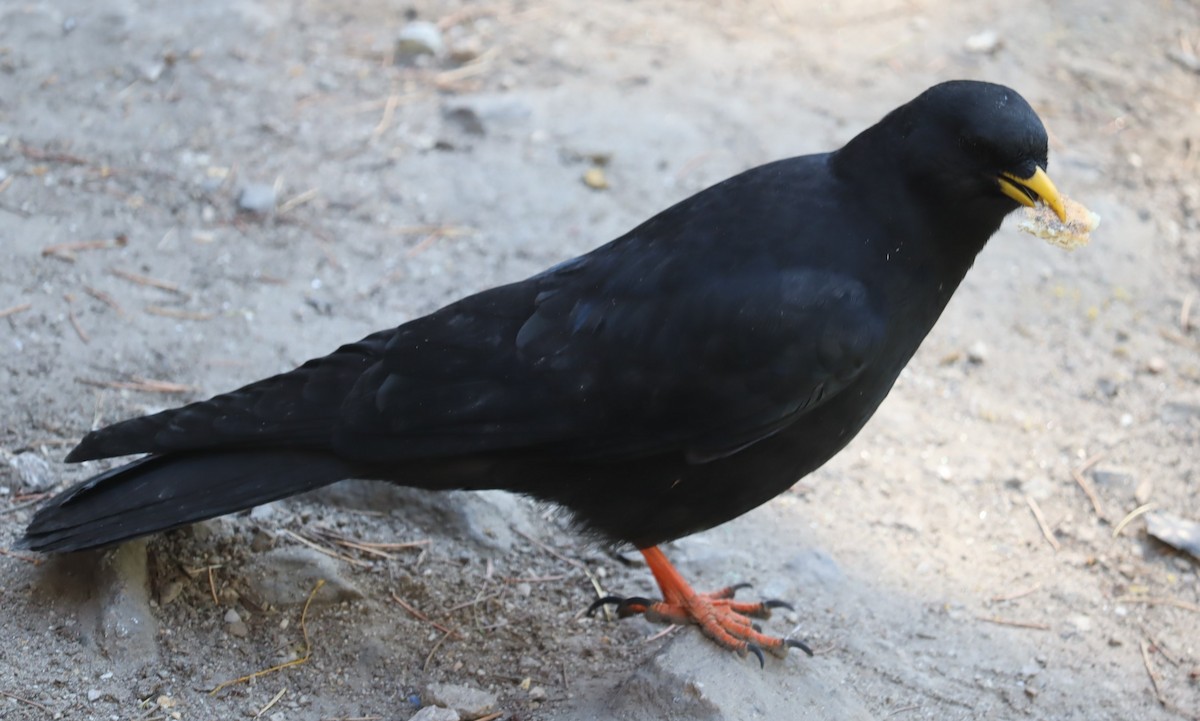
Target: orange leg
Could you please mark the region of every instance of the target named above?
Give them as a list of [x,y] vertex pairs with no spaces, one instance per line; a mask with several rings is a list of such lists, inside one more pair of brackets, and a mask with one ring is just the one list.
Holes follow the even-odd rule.
[[589,614],[604,605],[616,605],[619,617],[642,614],[649,620],[680,625],[694,624],[699,626],[703,633],[718,644],[743,656],[752,652],[764,664],[764,650],[781,657],[786,655],[788,648],[798,648],[812,657],[812,650],[801,641],[767,636],[761,633],[750,618],[769,618],[773,608],[792,608],[783,601],[743,602],[734,600],[734,593],[748,584],[727,587],[711,593],[696,593],[657,547],[640,549],[663,594],[662,602],[636,597],[625,598],[610,596],[597,600],[589,610]]

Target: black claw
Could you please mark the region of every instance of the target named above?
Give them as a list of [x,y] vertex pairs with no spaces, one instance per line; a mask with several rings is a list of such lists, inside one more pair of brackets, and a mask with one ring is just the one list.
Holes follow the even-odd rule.
[[606,596],[598,599],[589,606],[586,615],[590,617],[600,608],[607,605],[621,605],[625,600],[624,598],[616,596]]
[[[586,615],[591,616],[600,608],[607,605],[615,605],[618,616],[623,617],[643,612],[653,605],[654,601],[640,597],[631,597],[607,596],[597,600],[591,604]],[[640,609],[633,609],[632,606],[640,606]]]
[[781,600],[773,599],[762,602],[765,609],[783,608],[789,611],[795,611],[795,608],[787,602]]
[[751,626],[753,630],[759,633],[763,632],[762,631],[762,627],[761,624],[756,623],[752,623]]
[[739,590],[753,588],[753,584],[746,582],[742,582],[730,586],[729,590],[736,593]]
[[757,645],[752,643],[747,643],[747,651],[753,654],[759,661],[760,665],[760,669],[765,668],[765,658],[763,650]]
[[810,657],[814,656],[813,652],[807,644],[799,640],[789,638],[784,640],[785,647],[798,648]]

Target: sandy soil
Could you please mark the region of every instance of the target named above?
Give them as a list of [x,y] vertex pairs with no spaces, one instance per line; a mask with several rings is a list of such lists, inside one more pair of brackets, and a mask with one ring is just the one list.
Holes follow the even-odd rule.
[[[1143,517],[1116,526],[1142,504],[1200,520],[1200,74],[1186,66],[1200,41],[1200,9],[1195,2],[788,2],[356,2],[248,0],[203,3],[33,1],[0,5],[0,452],[33,468],[32,477],[0,464],[0,540],[16,537],[44,483],[56,489],[98,470],[56,462],[89,427],[229,389],[428,311],[462,294],[531,273],[605,241],[672,202],[736,171],[779,157],[833,148],[937,80],[970,76],[1011,84],[1039,110],[1052,134],[1051,177],[1105,218],[1090,248],[1069,254],[1006,228],[994,240],[875,420],[839,458],[772,503],[728,525],[666,548],[700,587],[748,579],[760,594],[795,600],[798,611],[768,625],[809,639],[818,656],[721,668],[782,689],[794,678],[825,678],[881,719],[1200,719],[1200,593],[1196,561],[1147,537]],[[578,618],[597,590],[651,594],[649,574],[579,541],[551,511],[503,496],[439,496],[348,486],[157,537],[121,556],[37,562],[21,554],[0,556],[0,719],[253,718],[283,719],[407,719],[441,681],[494,693],[502,719],[631,718],[612,690],[671,641],[643,622]],[[214,685],[300,654],[303,593],[264,601],[261,581],[282,554],[313,553],[297,536],[344,554],[323,568],[338,592],[317,599],[305,620],[313,652],[309,663],[210,695]],[[116,628],[90,611],[112,568],[138,568],[147,555],[151,629]],[[410,16],[440,23],[451,52],[432,63],[396,64],[393,43]],[[276,210],[262,217],[237,210],[245,184],[274,186]],[[421,542],[381,556],[332,545],[319,529],[370,542]],[[990,51],[967,50],[968,39],[989,30],[999,39]],[[583,174],[603,160],[607,189],[588,188]],[[753,705],[719,709],[725,719],[764,717]],[[131,603],[120,586],[104,604]],[[438,624],[415,618],[397,598]],[[719,654],[701,643],[689,655]]]

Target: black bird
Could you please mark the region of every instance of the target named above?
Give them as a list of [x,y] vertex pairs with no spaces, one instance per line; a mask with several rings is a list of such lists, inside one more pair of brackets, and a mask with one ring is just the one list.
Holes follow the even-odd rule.
[[484,291],[393,329],[381,331],[292,370],[205,401],[93,430],[67,457],[67,462],[148,454],[60,493],[37,512],[18,546],[41,551],[72,551],[106,545],[261,504],[349,478],[373,479],[429,489],[504,489],[565,506],[585,531],[642,549],[664,600],[606,598],[623,613],[698,625],[716,642],[740,653],[784,652],[803,643],[762,635],[749,622],[782,604],[735,602],[732,588],[708,594],[695,593],[655,545],[726,522],[776,496],[836,454],[867,422],[936,320],[985,243],[1012,210],[1043,201],[1065,220],[1064,202],[1047,176],[1047,135],[1037,115],[1016,91],[994,84],[956,80],[934,86],[834,152],[787,159],[748,170],[676,204],[606,245],[522,281]]

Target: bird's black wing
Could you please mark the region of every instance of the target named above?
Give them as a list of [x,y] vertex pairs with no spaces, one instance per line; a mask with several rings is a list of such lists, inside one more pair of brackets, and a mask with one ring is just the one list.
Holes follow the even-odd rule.
[[743,257],[728,269],[705,259],[634,244],[637,258],[625,258],[621,246],[581,258],[525,282],[489,290],[398,328],[389,341],[380,362],[364,372],[343,407],[333,446],[342,457],[375,462],[454,454],[534,451],[559,458],[611,460],[678,450],[697,462],[727,455],[770,435],[844,388],[870,363],[883,338],[883,322],[871,307],[868,290],[852,278],[822,269],[779,270]]

